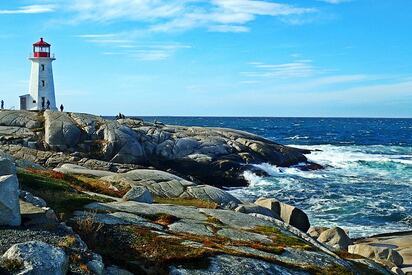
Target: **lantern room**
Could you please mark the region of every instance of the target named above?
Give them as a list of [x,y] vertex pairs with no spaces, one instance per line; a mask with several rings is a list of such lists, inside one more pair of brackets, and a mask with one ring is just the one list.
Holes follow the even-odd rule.
[[44,41],[43,38],[40,38],[40,41],[37,42],[33,44],[33,57],[35,58],[39,58],[43,57],[48,58],[50,57],[50,49],[51,45]]

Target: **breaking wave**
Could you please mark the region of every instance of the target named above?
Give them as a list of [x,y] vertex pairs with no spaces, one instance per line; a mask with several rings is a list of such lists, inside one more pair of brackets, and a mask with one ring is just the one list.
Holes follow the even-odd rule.
[[388,146],[345,146],[326,145],[294,146],[314,151],[306,156],[309,160],[323,165],[326,169],[314,171],[303,171],[296,167],[283,168],[264,163],[255,166],[267,172],[270,177],[260,177],[249,171],[245,172],[244,176],[251,185],[247,188],[230,191],[240,197],[247,200],[254,200],[261,196],[274,197],[284,202],[293,204],[305,210],[310,217],[312,224],[323,226],[334,226],[338,225],[349,230],[352,237],[357,237],[381,233],[412,229],[412,203],[410,199],[412,192],[412,147]]

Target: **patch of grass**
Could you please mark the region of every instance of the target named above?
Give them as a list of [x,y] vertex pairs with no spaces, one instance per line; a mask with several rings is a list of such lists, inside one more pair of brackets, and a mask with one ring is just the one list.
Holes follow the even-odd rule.
[[89,177],[82,175],[72,175],[70,176],[73,180],[73,184],[75,184],[89,191],[98,193],[114,197],[123,197],[127,192],[127,190],[115,190],[111,188],[111,184],[105,181],[98,179]]
[[305,241],[293,236],[289,236],[283,233],[278,229],[274,227],[266,226],[259,226],[250,231],[255,233],[262,234],[267,236],[273,241],[274,245],[282,247],[290,247],[297,248],[305,250],[310,250],[312,249],[312,245],[311,245]]
[[84,205],[94,202],[110,202],[111,200],[90,196],[83,193],[81,193],[81,189],[71,185],[71,183],[66,179],[64,174],[52,171],[28,170],[23,170],[19,169],[17,174],[20,182],[21,188],[31,193],[36,196],[43,198],[47,203],[56,213],[60,217],[64,219],[70,216],[73,211],[82,209]]
[[157,213],[159,214],[151,215],[141,215],[145,218],[149,220],[154,223],[162,225],[167,226],[179,220],[177,217],[169,214],[163,213]]
[[204,208],[215,209],[219,208],[219,205],[214,202],[207,201],[198,199],[188,198],[165,198],[157,196],[155,196],[154,201],[155,203],[162,204],[169,204],[185,206],[193,206],[197,208]]

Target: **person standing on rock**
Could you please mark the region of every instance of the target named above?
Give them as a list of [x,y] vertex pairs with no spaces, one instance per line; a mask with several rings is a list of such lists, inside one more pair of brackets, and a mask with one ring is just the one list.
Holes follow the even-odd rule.
[[64,105],[62,103],[60,106],[60,111],[63,112],[64,110]]
[[50,109],[50,102],[51,101],[47,100],[46,105],[47,107],[45,108]]
[[1,100],[1,109],[4,109],[4,100]]

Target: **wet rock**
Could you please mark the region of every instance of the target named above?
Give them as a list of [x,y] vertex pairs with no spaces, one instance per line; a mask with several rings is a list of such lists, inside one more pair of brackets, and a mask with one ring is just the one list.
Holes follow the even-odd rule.
[[344,230],[338,227],[328,229],[322,232],[317,239],[318,241],[331,247],[337,250],[348,250],[348,246],[353,244],[352,240],[350,239]]
[[45,274],[52,275],[65,275],[68,269],[68,258],[64,251],[61,249],[39,241],[33,241],[14,245],[2,256],[3,259],[14,260],[23,263],[24,267],[18,274],[45,275]]
[[275,199],[260,198],[254,203],[258,205],[269,209],[281,218],[284,222],[293,226],[306,233],[310,227],[310,223],[307,215],[303,211],[298,208],[281,202]]

